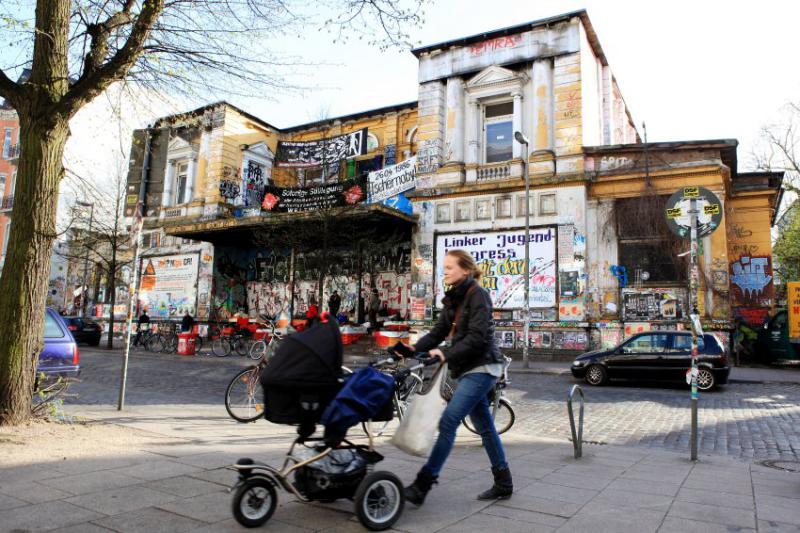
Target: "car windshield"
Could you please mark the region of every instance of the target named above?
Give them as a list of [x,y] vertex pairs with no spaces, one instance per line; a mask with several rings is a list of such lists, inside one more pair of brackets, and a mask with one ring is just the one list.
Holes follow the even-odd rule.
[[45,313],[45,317],[44,338],[63,338],[64,334],[62,330],[54,317],[49,314],[51,313]]

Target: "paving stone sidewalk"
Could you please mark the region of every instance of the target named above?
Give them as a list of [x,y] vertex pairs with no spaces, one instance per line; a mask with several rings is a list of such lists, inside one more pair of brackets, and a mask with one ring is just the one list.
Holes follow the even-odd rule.
[[[463,434],[439,481],[422,508],[407,507],[394,530],[415,533],[440,531],[581,532],[800,531],[800,474],[717,456],[704,456],[694,464],[685,455],[623,446],[584,446],[584,458],[573,459],[571,443],[513,433],[504,436],[517,490],[511,500],[494,503],[477,502],[473,497],[490,483],[487,461],[478,439]],[[292,428],[263,423],[240,425],[214,414],[205,406],[137,406],[120,413],[108,406],[75,407],[78,414],[135,429],[153,437],[135,450],[111,457],[74,459],[0,469],[0,532],[50,530],[80,532],[118,531],[123,532],[237,531],[242,529],[231,517],[229,488],[236,476],[226,467],[242,456],[277,464],[293,438]],[[264,531],[362,531],[347,501],[327,505],[299,503],[285,493],[279,493],[280,505]],[[410,482],[422,461],[399,452],[383,440],[377,445],[387,459],[378,466]]]

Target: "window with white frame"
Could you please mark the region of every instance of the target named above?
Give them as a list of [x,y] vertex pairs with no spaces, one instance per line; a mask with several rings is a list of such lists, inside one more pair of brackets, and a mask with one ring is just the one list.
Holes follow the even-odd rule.
[[176,164],[175,193],[174,204],[182,204],[189,201],[188,195],[189,179],[190,179],[189,172],[189,162],[180,162]]
[[271,175],[273,155],[264,142],[259,142],[246,148],[243,153],[242,168],[242,183],[240,201],[243,206],[260,206],[263,200],[265,191],[265,187],[271,184]]
[[451,221],[451,214],[450,207],[451,207],[449,202],[445,202],[436,204],[436,208],[435,217],[437,223],[447,223]]
[[485,135],[484,142],[485,150],[484,155],[486,164],[511,160],[513,156],[513,101],[504,102],[487,104],[484,107],[484,131]]
[[6,182],[7,178],[6,174],[0,174],[0,198],[1,198],[5,197],[6,187]]
[[5,159],[9,159],[11,152],[12,141],[12,137],[13,129],[11,128],[5,128],[2,152],[2,157]]
[[197,153],[196,146],[180,136],[174,136],[168,146],[167,166],[165,172],[164,190],[162,196],[162,206],[180,205],[192,201],[194,193]]
[[471,220],[471,205],[473,203],[469,200],[462,201],[457,201],[455,205],[455,221],[458,222],[468,221]]
[[7,251],[8,242],[10,233],[11,222],[10,221],[6,223],[3,237],[2,252],[3,256],[5,256]]
[[551,215],[556,214],[556,196],[555,192],[550,194],[544,194],[540,195],[539,200],[539,211],[541,215]]

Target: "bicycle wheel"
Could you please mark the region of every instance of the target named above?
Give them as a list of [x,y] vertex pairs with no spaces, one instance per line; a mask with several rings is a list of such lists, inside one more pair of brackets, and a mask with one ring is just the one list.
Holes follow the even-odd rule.
[[[515,414],[509,402],[504,398],[500,398],[494,416],[494,422],[498,434],[502,434],[508,431],[513,425],[515,421]],[[478,434],[469,417],[467,417],[463,420],[463,424],[471,433]],[[490,410],[492,407],[490,404]]]
[[[394,415],[399,421],[403,419],[410,399],[422,386],[422,379],[412,373],[408,377],[397,393],[393,397],[393,407]],[[391,421],[377,422],[372,423],[373,436],[382,436],[387,429]],[[367,422],[362,422],[362,428],[365,434],[369,434]]]
[[164,351],[165,345],[165,341],[162,335],[156,334],[150,337],[147,341],[146,348],[150,351],[156,353],[160,353]]
[[219,357],[224,357],[228,356],[231,352],[231,346],[228,338],[224,337],[216,339],[212,342],[212,353]]
[[253,422],[263,416],[265,402],[264,391],[259,382],[261,370],[259,366],[253,366],[238,373],[229,384],[226,390],[225,405],[228,414],[234,419],[242,423]]
[[234,350],[235,350],[237,354],[243,357],[248,356],[250,348],[250,341],[247,339],[239,337],[233,341],[234,346]]
[[178,345],[178,336],[175,334],[170,334],[165,337],[164,353],[171,353],[169,354],[177,353]]
[[196,338],[196,352],[198,355],[202,351],[204,343],[203,337],[198,335]]
[[258,360],[262,358],[267,353],[267,349],[268,345],[264,340],[254,341],[250,347],[249,353],[249,357],[254,360]]

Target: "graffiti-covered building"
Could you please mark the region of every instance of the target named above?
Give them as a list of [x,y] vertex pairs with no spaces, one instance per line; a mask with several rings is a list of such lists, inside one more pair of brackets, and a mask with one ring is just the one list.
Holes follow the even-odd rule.
[[[670,234],[664,217],[665,201],[680,187],[704,187],[720,198],[722,221],[702,243],[701,314],[710,326],[727,329],[735,317],[757,322],[772,307],[770,229],[781,175],[738,172],[735,140],[643,143],[586,11],[579,11],[412,50],[418,61],[418,100],[281,129],[222,101],[161,120],[135,135],[128,186],[129,215],[141,198],[146,208],[140,301],[155,317],[178,317],[188,310],[202,319],[226,318],[240,311],[253,316],[303,312],[311,303],[324,304],[334,290],[342,297],[342,311],[363,320],[363,304],[374,291],[389,312],[411,320],[421,331],[435,319],[443,291],[441,270],[444,254],[455,247],[470,251],[483,271],[482,282],[493,298],[498,341],[506,348],[522,346],[522,321],[531,320],[529,343],[535,350],[571,352],[614,342],[633,332],[682,326],[687,315],[685,241]],[[530,221],[530,317],[522,317],[526,212]],[[526,173],[531,195],[524,195]]]
[[[589,182],[588,223],[597,230],[589,233],[587,241],[587,289],[579,304],[586,307],[595,345],[610,347],[631,334],[645,331],[682,328],[688,317],[688,239],[676,236],[667,228],[665,212],[670,196],[686,187],[704,188],[714,195],[721,206],[718,227],[699,241],[699,267],[698,310],[705,328],[722,332],[729,331],[736,316],[754,326],[761,325],[774,304],[769,232],[779,196],[782,173],[739,173],[736,154],[737,140],[724,139],[609,146],[585,147],[585,172]],[[699,224],[706,222],[711,215],[700,213]]]
[[143,190],[145,210],[140,303],[154,318],[179,317],[188,311],[203,320],[224,319],[238,313],[275,316],[282,312],[303,313],[311,303],[324,303],[335,289],[340,293],[343,311],[357,314],[358,294],[376,289],[390,311],[406,315],[410,282],[410,229],[413,218],[408,200],[397,195],[368,205],[365,175],[413,157],[416,104],[404,104],[281,130],[223,101],[157,121],[151,128],[135,132],[128,186],[128,213],[132,215]]
[[[586,12],[579,12],[417,49],[413,52],[419,59],[419,118],[418,185],[412,199],[419,222],[414,240],[415,295],[425,299],[424,309],[434,309],[441,297],[441,272],[443,256],[448,249],[463,248],[472,252],[484,273],[482,283],[492,294],[501,345],[512,348],[520,342],[523,299],[524,229],[527,208],[532,230],[530,239],[531,261],[530,300],[532,328],[529,341],[535,348],[581,350],[588,344],[588,318],[583,299],[587,287],[586,236],[596,228],[587,227],[588,187],[584,166],[583,146],[638,142],[638,134]],[[529,174],[531,191],[527,203],[524,191],[526,170]],[[519,131],[528,139],[528,147],[514,138]]]

